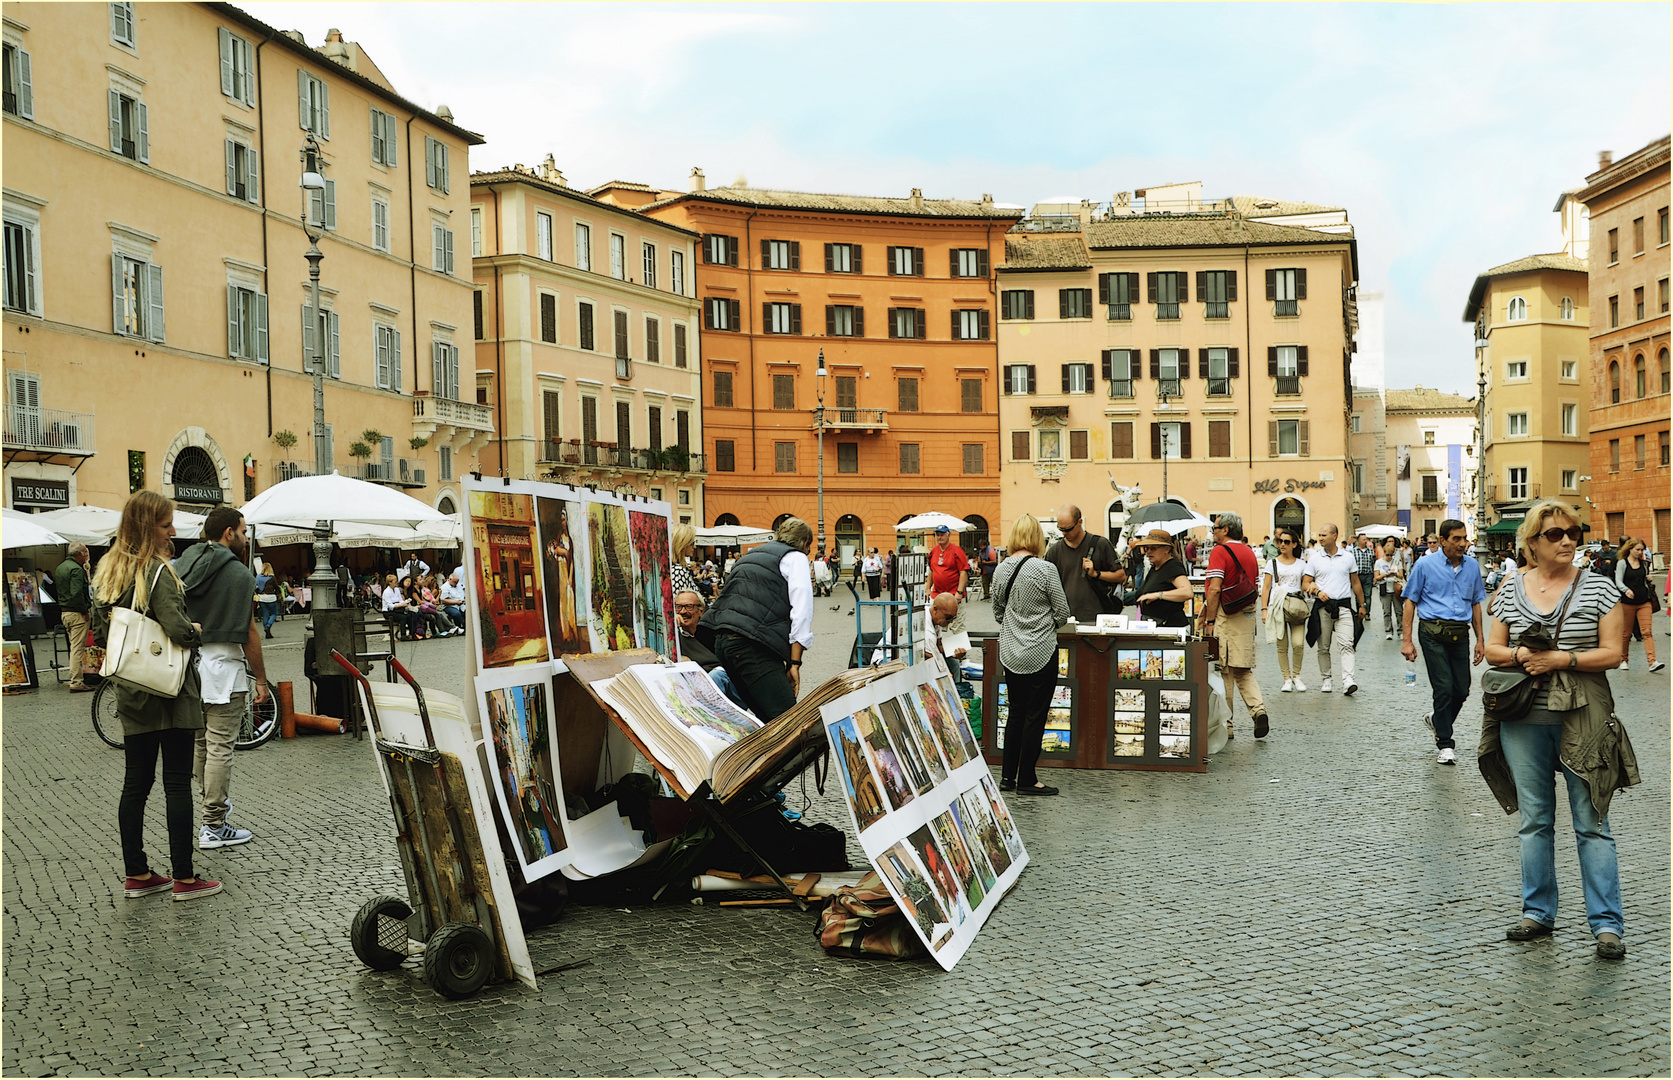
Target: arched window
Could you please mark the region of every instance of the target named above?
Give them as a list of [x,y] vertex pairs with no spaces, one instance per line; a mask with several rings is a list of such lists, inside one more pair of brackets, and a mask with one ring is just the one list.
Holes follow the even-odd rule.
[[862,520],[853,514],[845,514],[838,518],[835,524],[834,532],[838,549],[846,555],[862,548],[864,537],[864,530]]
[[1575,305],[1572,298],[1565,296],[1560,303],[1560,318],[1567,321],[1573,321],[1575,317]]
[[456,505],[450,496],[444,496],[437,504],[436,508],[441,514],[452,515],[457,512]]
[[208,452],[197,446],[188,446],[181,449],[176,456],[172,466],[171,479],[176,488],[176,501],[200,505],[215,505],[225,500],[218,468]]
[[1609,380],[1610,400],[1612,404],[1620,403],[1620,365],[1618,361],[1611,360],[1609,367]]
[[740,523],[736,515],[729,513],[723,513],[716,516],[714,522],[714,526],[735,526]]
[[1645,397],[1647,392],[1647,374],[1645,358],[1641,353],[1635,357],[1634,381],[1635,395],[1638,399]]
[[986,547],[989,540],[990,530],[987,520],[982,516],[972,514],[963,519],[973,527],[958,535],[960,544],[972,558]]
[[794,515],[788,513],[782,513],[773,519],[771,528],[776,532],[780,525]]
[[1523,321],[1527,319],[1527,301],[1520,296],[1511,298],[1508,304],[1507,315],[1509,321]]

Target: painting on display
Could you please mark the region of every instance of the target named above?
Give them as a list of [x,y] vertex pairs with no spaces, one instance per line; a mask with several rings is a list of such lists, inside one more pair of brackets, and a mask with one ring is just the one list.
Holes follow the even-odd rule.
[[510,671],[481,676],[478,681],[484,734],[491,752],[494,780],[504,821],[525,880],[534,880],[558,869],[567,862],[566,812],[559,780],[556,739],[552,728],[548,680],[524,681],[528,677]]
[[18,621],[42,618],[40,593],[35,571],[29,569],[18,569],[6,572],[7,586],[13,617]]
[[543,662],[550,656],[546,633],[546,614],[541,597],[533,495],[518,492],[469,491],[476,635],[483,669]]
[[627,508],[621,505],[594,501],[587,504],[587,518],[590,566],[589,627],[594,652],[618,651],[636,648],[638,644],[634,624],[635,590]]
[[633,563],[634,623],[638,645],[677,660],[677,627],[674,611],[671,566],[672,562],[668,517],[634,509],[628,511]]
[[0,641],[0,684],[6,690],[18,690],[34,688],[38,686],[35,673],[29,661],[30,655],[20,641]]
[[536,500],[542,575],[542,591],[545,599],[547,628],[552,652],[559,655],[593,652],[587,625],[590,603],[590,588],[585,531],[587,514],[581,501],[538,496]]

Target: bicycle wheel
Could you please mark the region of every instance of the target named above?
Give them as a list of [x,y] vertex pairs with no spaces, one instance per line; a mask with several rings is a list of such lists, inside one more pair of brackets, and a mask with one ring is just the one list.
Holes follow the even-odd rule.
[[276,696],[270,692],[268,700],[258,705],[254,703],[253,689],[246,697],[246,705],[238,736],[233,744],[235,750],[247,750],[257,748],[270,740],[278,733],[279,727]]
[[108,678],[103,680],[93,696],[91,706],[92,721],[95,731],[104,742],[114,748],[123,749],[125,745],[121,720],[116,713],[116,694],[114,681]]

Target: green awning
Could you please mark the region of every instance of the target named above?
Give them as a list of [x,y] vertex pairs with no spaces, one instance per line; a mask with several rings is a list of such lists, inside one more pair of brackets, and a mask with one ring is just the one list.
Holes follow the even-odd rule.
[[1503,519],[1483,529],[1483,535],[1513,535],[1521,524],[1521,519]]

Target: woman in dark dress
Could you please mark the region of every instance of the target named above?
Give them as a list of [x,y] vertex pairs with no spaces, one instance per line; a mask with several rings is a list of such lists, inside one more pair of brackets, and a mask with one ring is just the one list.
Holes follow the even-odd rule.
[[1137,597],[1143,618],[1163,627],[1182,627],[1191,625],[1183,606],[1192,598],[1192,589],[1186,568],[1176,555],[1173,537],[1164,530],[1157,529],[1134,541],[1133,546],[1147,551],[1153,567],[1144,578],[1145,592]]

